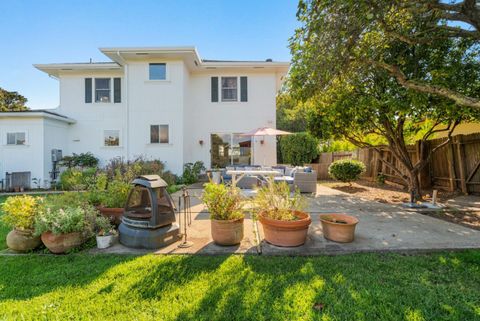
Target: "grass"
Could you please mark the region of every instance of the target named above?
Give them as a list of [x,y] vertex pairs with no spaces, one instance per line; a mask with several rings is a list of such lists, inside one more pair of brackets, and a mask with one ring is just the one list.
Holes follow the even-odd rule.
[[[6,243],[6,236],[11,229],[11,228],[7,226],[0,220],[0,251],[5,249],[7,248]],[[3,203],[7,197],[3,196],[0,196],[0,205],[3,204]],[[2,215],[2,212],[0,209],[0,219]]]
[[0,319],[53,320],[272,320],[480,320],[480,251],[469,251],[413,256],[369,254],[323,257],[207,256],[92,256],[81,254],[66,256],[38,256],[0,257]]

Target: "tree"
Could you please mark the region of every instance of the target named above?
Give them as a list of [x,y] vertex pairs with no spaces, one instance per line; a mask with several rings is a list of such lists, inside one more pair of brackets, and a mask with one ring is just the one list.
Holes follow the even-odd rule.
[[296,166],[302,166],[307,163],[310,163],[318,156],[319,152],[319,143],[318,139],[314,137],[307,133],[297,133],[295,134],[281,137],[280,142],[280,146],[283,162]]
[[[340,75],[355,69],[360,65],[365,67],[370,66],[388,73],[402,86],[418,92],[435,95],[450,99],[460,107],[468,107],[480,109],[480,53],[479,49],[480,33],[480,7],[475,0],[467,0],[448,4],[435,0],[341,0],[335,1],[313,0],[304,0],[299,3],[297,15],[302,25],[291,39],[291,48],[293,55],[292,81],[303,86],[303,92],[309,93],[324,89]],[[447,65],[438,64],[446,57],[438,57],[433,50],[432,55],[416,62],[414,66],[405,64],[402,51],[397,51],[394,56],[389,49],[393,46],[402,47],[406,50],[424,50],[437,47],[443,44],[460,54]],[[448,50],[440,53],[448,55]]]
[[0,88],[0,112],[17,111],[21,111],[28,110],[28,107],[25,106],[27,99],[23,96],[19,94],[16,92],[10,92]]

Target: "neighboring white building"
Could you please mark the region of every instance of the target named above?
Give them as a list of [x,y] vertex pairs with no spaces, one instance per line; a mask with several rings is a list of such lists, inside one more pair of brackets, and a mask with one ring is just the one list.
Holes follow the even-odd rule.
[[132,159],[140,155],[165,162],[167,169],[181,175],[184,162],[203,161],[207,167],[222,166],[229,164],[261,164],[270,165],[276,163],[276,145],[274,137],[245,137],[237,135],[262,126],[276,127],[276,95],[289,68],[288,62],[259,61],[224,61],[202,60],[194,47],[156,48],[103,48],[99,49],[113,62],[93,63],[39,64],[36,68],[59,80],[60,88],[60,105],[56,110],[0,113],[0,180],[5,178],[6,172],[31,172],[31,178],[39,179],[47,187],[52,169],[51,149],[61,149],[64,156],[74,153],[91,152],[104,163],[115,157]]

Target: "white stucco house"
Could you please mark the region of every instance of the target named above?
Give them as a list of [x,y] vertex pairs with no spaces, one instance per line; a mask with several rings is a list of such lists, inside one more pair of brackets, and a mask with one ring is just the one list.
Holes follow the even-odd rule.
[[42,186],[48,186],[52,169],[52,150],[61,150],[64,157],[73,153],[91,152],[104,163],[115,157],[132,159],[140,155],[165,162],[167,168],[180,175],[185,162],[203,161],[207,167],[224,166],[231,164],[260,164],[270,165],[276,163],[276,145],[274,137],[246,137],[237,135],[262,126],[276,127],[276,95],[289,68],[289,62],[259,61],[222,61],[201,59],[195,47],[157,47],[153,48],[100,48],[101,52],[109,58],[110,62],[90,63],[35,64],[36,68],[59,81],[60,103],[57,109],[0,113],[0,180],[5,179],[7,172],[29,172],[31,177],[39,180]]

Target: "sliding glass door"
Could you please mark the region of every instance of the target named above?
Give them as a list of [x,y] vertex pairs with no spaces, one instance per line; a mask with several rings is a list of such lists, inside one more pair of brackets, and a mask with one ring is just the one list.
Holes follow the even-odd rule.
[[216,133],[211,135],[211,164],[212,168],[219,167],[223,168],[224,167],[234,165],[251,165],[251,136],[242,136],[239,134],[234,134]]

